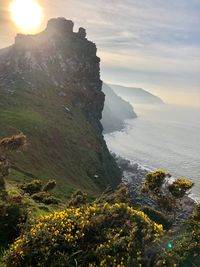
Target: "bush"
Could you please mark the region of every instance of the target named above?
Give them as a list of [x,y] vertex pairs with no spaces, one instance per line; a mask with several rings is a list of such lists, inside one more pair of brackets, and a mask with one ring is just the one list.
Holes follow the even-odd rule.
[[175,237],[176,239],[172,242],[173,244],[171,249],[166,249],[165,252],[160,253],[159,257],[156,262],[154,266],[163,267],[169,267],[173,266],[186,267],[200,266],[200,205],[199,203],[196,210],[189,219],[184,229],[179,236]]
[[24,184],[21,188],[27,193],[31,195],[32,195],[41,191],[42,185],[42,184],[41,180],[37,179],[36,179],[31,182],[27,184]]
[[141,188],[141,192],[146,194],[156,201],[156,204],[159,209],[166,213],[172,213],[173,211],[174,218],[174,222],[176,221],[177,217],[177,212],[181,207],[182,209],[181,202],[183,199],[183,197],[187,195],[189,190],[191,189],[193,185],[194,185],[192,181],[186,180],[185,178],[181,178],[177,179],[171,184],[169,184],[169,180],[167,179],[171,177],[170,173],[165,173],[165,172],[161,170],[156,170],[158,171],[152,172],[147,174],[144,182]]
[[6,202],[0,201],[0,247],[4,247],[13,242],[15,238],[19,236],[21,228],[21,224],[25,222],[27,217],[27,213],[25,208],[20,202],[18,203],[14,200],[16,199],[11,199],[7,198]]
[[45,186],[44,185],[43,191],[48,192],[53,190],[56,186],[56,181],[54,180],[49,180]]
[[9,162],[5,157],[1,156],[0,159],[0,177],[5,177],[9,175],[10,171],[10,164]]
[[171,175],[162,170],[156,170],[156,171],[149,173],[146,176],[145,181],[141,189],[141,190],[143,193],[150,192],[153,194],[161,193],[160,192],[161,188],[164,182],[167,177],[171,177],[169,176]]
[[164,214],[150,207],[146,206],[147,207],[142,207],[142,211],[146,214],[147,214],[149,218],[158,224],[162,224],[164,229],[167,230],[169,230],[172,225],[172,221],[167,218]]
[[4,191],[5,193],[6,188],[5,183],[5,181],[3,177],[0,177],[0,198],[3,198],[1,196]]
[[68,204],[69,207],[76,207],[86,204],[87,198],[87,194],[81,191],[82,190],[78,190],[74,192],[71,197]]
[[111,205],[106,202],[101,204],[94,204],[77,208],[69,208],[64,211],[55,213],[42,217],[31,225],[29,230],[22,235],[16,241],[11,247],[6,260],[6,267],[14,267],[21,266],[25,267],[32,266],[67,267],[65,266],[93,267],[97,266],[106,267],[120,267],[128,265],[133,266],[140,266],[143,262],[143,254],[146,247],[159,236],[162,234],[162,226],[154,223],[142,212],[134,209],[125,204],[117,204]]
[[47,205],[54,204],[58,204],[59,202],[60,201],[56,198],[52,196],[47,192],[42,191],[44,192],[39,192],[32,195],[32,198],[36,201],[43,203]]
[[129,203],[130,205],[131,201],[130,199],[128,187],[126,185],[120,184],[117,189],[113,192],[112,191],[107,193],[103,193],[101,197],[95,201],[97,202],[95,203],[107,202],[110,204],[119,203]]
[[9,175],[10,171],[10,164],[8,160],[3,156],[0,156],[0,194],[4,192],[6,189],[5,184],[5,180],[4,178]]
[[171,185],[170,184],[168,188],[169,190],[172,195],[173,196],[177,198],[183,198],[188,190],[190,190],[193,186],[195,184],[191,181],[185,179],[185,178],[181,178],[174,181]]
[[0,140],[0,149],[4,151],[14,151],[18,150],[24,146],[26,145],[26,140],[27,142],[26,136],[22,133],[19,134],[11,136],[13,137],[8,137]]

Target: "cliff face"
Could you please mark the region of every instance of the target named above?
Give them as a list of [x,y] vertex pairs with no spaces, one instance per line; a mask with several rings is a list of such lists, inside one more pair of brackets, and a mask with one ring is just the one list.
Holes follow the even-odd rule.
[[75,87],[71,92],[72,101],[74,105],[79,106],[88,118],[97,129],[102,129],[99,121],[101,118],[101,113],[103,106],[104,97],[101,91],[102,84],[99,77],[99,64],[100,60],[96,55],[96,48],[95,44],[87,40],[85,30],[81,27],[78,33],[73,33],[73,22],[62,19],[53,19],[49,21],[45,31],[35,36],[28,35],[28,36],[19,34],[15,39],[15,44],[5,54],[1,56],[0,71],[1,77],[4,77],[1,87],[11,89],[13,83],[19,82],[28,89],[33,91],[38,90],[42,91],[44,85],[53,86],[58,93],[62,94],[63,88],[68,87]]
[[125,125],[125,120],[129,119],[133,119],[137,117],[136,113],[134,112],[133,108],[130,103],[124,100],[115,93],[107,84],[103,83],[103,85],[102,89],[105,95],[105,101],[104,108],[102,116],[102,124],[104,129],[104,133],[108,133],[116,131],[119,131],[123,129]]
[[116,85],[110,84],[109,86],[113,89],[115,93],[128,101],[129,101],[135,105],[136,104],[148,104],[152,105],[157,104],[164,104],[164,102],[160,98],[141,88],[129,87],[122,86],[120,85]]
[[51,176],[57,179],[59,189],[65,194],[78,187],[94,192],[99,192],[109,184],[116,186],[120,180],[120,173],[115,162],[109,153],[102,135],[102,127],[100,121],[104,104],[104,95],[101,90],[102,84],[100,78],[99,59],[96,55],[96,48],[95,44],[87,40],[85,30],[81,27],[77,33],[73,32],[73,22],[62,18],[50,20],[44,32],[36,35],[17,35],[14,45],[0,52],[0,131],[2,136],[14,131],[23,131],[28,137],[31,143],[19,162],[17,157],[13,158],[15,165],[14,173],[17,180],[28,179],[26,173],[31,171],[31,176],[47,177]]

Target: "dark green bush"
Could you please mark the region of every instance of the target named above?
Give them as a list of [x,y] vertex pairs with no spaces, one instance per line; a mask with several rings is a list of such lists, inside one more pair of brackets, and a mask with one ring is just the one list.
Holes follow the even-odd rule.
[[19,236],[22,224],[26,221],[27,216],[27,212],[25,208],[20,201],[18,203],[15,199],[7,198],[7,200],[5,201],[0,201],[0,247],[4,247],[13,242],[15,238]]
[[108,192],[104,192],[95,202],[98,203],[104,202],[108,202],[109,204],[120,203],[129,203],[130,205],[131,201],[130,199],[128,187],[126,185],[120,184],[116,190],[114,191],[108,189],[106,191],[108,190]]
[[68,204],[69,208],[70,206],[77,207],[81,205],[86,204],[87,198],[87,194],[81,191],[82,190],[78,190],[74,192],[71,197]]
[[31,195],[32,195],[41,191],[42,187],[42,183],[41,180],[37,179],[33,180],[32,182],[22,185],[22,187],[21,188],[27,193]]
[[164,229],[166,230],[170,229],[170,228],[172,225],[172,221],[169,219],[162,213],[150,207],[146,206],[145,207],[141,207],[143,208],[141,209],[144,213],[148,215],[149,218],[158,224],[162,224]]
[[48,192],[53,190],[56,186],[56,181],[54,180],[49,180],[45,186],[44,185],[43,191]]
[[59,202],[59,200],[51,195],[47,192],[41,191],[43,192],[39,192],[32,195],[32,197],[35,201],[43,203],[47,205],[54,204],[58,204]]
[[5,180],[4,178],[9,175],[10,171],[10,164],[8,160],[3,156],[0,155],[0,195],[4,194],[4,192],[6,188],[5,184]]
[[169,267],[173,266],[182,267],[187,267],[200,266],[200,205],[199,203],[196,210],[189,219],[187,223],[184,225],[184,229],[176,236],[174,236],[174,240],[171,241],[172,245],[170,249],[169,248],[164,250],[158,255],[158,259],[156,261],[154,265],[160,267]]

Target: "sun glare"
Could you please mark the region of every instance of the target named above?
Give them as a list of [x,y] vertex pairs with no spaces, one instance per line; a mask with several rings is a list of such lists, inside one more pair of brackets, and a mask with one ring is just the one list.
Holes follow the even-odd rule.
[[26,32],[32,32],[38,29],[42,22],[43,18],[43,12],[42,8],[39,3],[35,0],[13,0],[11,4],[11,12],[12,18],[17,27],[20,28],[21,31]]

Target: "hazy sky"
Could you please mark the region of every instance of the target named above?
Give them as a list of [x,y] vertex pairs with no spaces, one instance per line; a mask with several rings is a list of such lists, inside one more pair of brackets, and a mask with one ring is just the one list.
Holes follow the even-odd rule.
[[[47,20],[52,17],[62,16],[74,20],[76,30],[80,26],[87,28],[88,38],[96,43],[98,48],[98,55],[102,58],[101,71],[102,79],[108,82],[145,88],[150,91],[162,97],[166,102],[190,104],[200,107],[200,0],[95,0],[37,0],[43,6],[45,14],[45,20],[41,28],[42,31]],[[0,0],[0,47],[4,47],[12,43],[17,30],[11,20],[8,8],[10,0]]]

